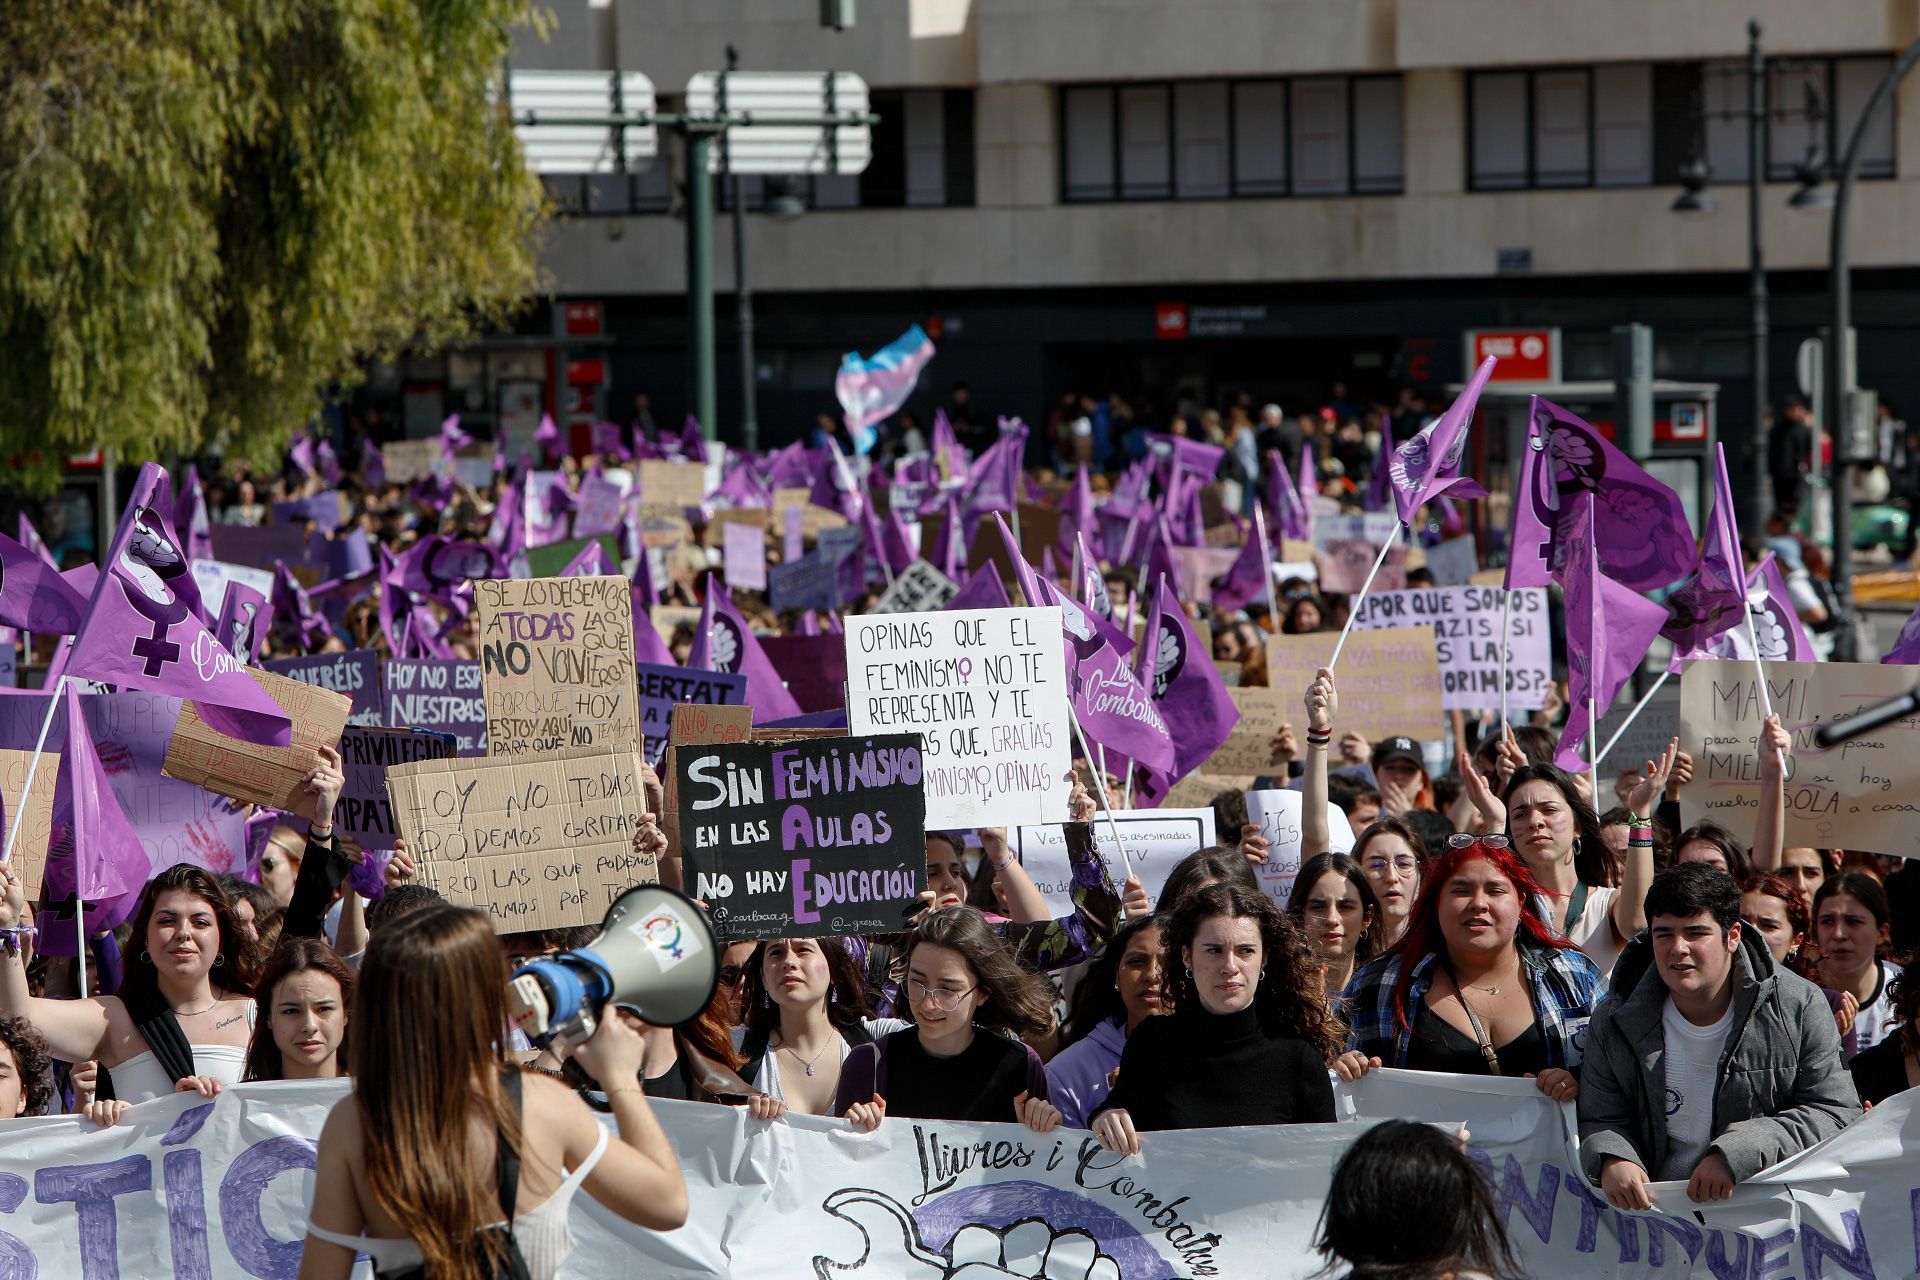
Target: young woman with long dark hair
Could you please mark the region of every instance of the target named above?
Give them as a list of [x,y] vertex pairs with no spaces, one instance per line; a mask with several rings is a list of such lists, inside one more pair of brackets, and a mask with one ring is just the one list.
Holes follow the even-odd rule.
[[1894,1006],[1890,994],[1891,983],[1902,973],[1902,966],[1880,956],[1890,937],[1890,908],[1884,885],[1874,876],[1862,871],[1846,871],[1823,881],[1812,903],[1813,934],[1820,953],[1819,984],[1854,996],[1858,1006],[1847,1050],[1849,1059],[1883,1041],[1895,1024]]
[[1540,891],[1527,866],[1502,837],[1460,835],[1433,864],[1406,934],[1395,947],[1357,972],[1344,997],[1353,1028],[1335,1069],[1345,1079],[1356,1079],[1380,1065],[1418,1070],[1533,1077],[1542,1093],[1561,1101],[1575,1098],[1582,1032],[1602,989],[1603,979],[1592,961],[1548,925],[1539,912]]
[[1042,1133],[1059,1125],[1060,1112],[1048,1102],[1047,1078],[1037,1054],[1013,1035],[1039,1037],[1053,1030],[1050,986],[1022,967],[979,912],[964,906],[929,911],[907,938],[904,951],[905,992],[913,1026],[854,1048],[843,1064],[833,1109],[859,1129],[871,1132],[887,1114],[925,1119],[1018,1121]]
[[1170,1129],[1332,1121],[1336,1115],[1326,1064],[1341,1047],[1341,1025],[1325,1002],[1319,968],[1300,932],[1265,895],[1221,883],[1190,893],[1172,915],[1162,939],[1163,998],[1173,1004],[1173,1014],[1140,1023],[1123,1051],[1117,1081],[1090,1128],[1110,1152],[1138,1153],[1141,1133]]
[[1381,949],[1397,941],[1404,932],[1422,885],[1422,870],[1431,854],[1420,834],[1403,818],[1382,818],[1367,826],[1357,838],[1349,856],[1360,866],[1376,901]]
[[757,1092],[750,1106],[757,1117],[772,1118],[790,1110],[815,1115],[831,1114],[844,1060],[855,1046],[908,1027],[904,1020],[866,1018],[866,993],[859,969],[838,937],[772,939],[759,943],[744,967],[743,1025],[734,1029],[734,1046],[742,1060],[740,1074]]
[[246,1061],[244,1080],[321,1079],[342,1076],[346,1069],[349,1003],[354,975],[326,942],[315,938],[288,938],[269,959],[258,983],[256,1028]]
[[1166,1012],[1169,1006],[1163,995],[1161,958],[1164,918],[1156,915],[1127,923],[1111,940],[1076,985],[1062,1036],[1064,1046],[1046,1065],[1051,1101],[1060,1109],[1065,1126],[1084,1129],[1108,1096],[1113,1070],[1118,1067],[1127,1038],[1145,1019]]
[[[231,901],[212,875],[190,864],[176,864],[153,878],[143,890],[133,920],[124,979],[116,995],[59,1001],[30,996],[18,947],[0,947],[0,1016],[26,1016],[43,1033],[57,1059],[75,1062],[100,1061],[100,1096],[135,1103],[183,1089],[213,1094],[224,1085],[239,1082],[254,1021],[254,951],[236,917]],[[27,912],[22,884],[13,866],[0,867],[0,935],[18,927]]]
[[648,1230],[672,1230],[685,1222],[688,1196],[676,1157],[635,1079],[641,1060],[640,1036],[619,1017],[603,1017],[593,1038],[572,1055],[597,1077],[616,1082],[608,1091],[620,1138],[613,1141],[574,1091],[543,1075],[522,1073],[505,1058],[507,1015],[498,944],[483,912],[434,903],[376,930],[362,966],[354,1000],[351,1054],[354,1094],[334,1107],[320,1135],[310,1226],[298,1280],[348,1280],[358,1252],[371,1255],[377,1274],[392,1275],[417,1269],[434,1280],[480,1280],[516,1251],[534,1280],[552,1280],[574,1248],[567,1207],[581,1188],[605,1209]]
[[1308,858],[1302,865],[1288,900],[1287,914],[1302,931],[1323,969],[1323,985],[1330,1008],[1338,1010],[1339,1001],[1358,964],[1364,963],[1381,949],[1381,918],[1371,885],[1360,864],[1346,854],[1322,853]]

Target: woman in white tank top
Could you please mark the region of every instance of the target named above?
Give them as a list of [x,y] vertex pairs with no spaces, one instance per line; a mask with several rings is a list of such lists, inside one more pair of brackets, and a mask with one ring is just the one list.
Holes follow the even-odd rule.
[[[71,1000],[31,998],[19,949],[0,947],[0,1016],[25,1016],[43,1033],[56,1057],[73,1063],[96,1059],[111,1077],[116,1100],[127,1105],[183,1089],[210,1095],[239,1080],[253,1024],[253,949],[244,937],[229,897],[208,872],[188,864],[177,864],[147,883],[135,912],[124,980],[117,995]],[[11,866],[0,868],[0,936],[29,922],[21,881]],[[95,1117],[109,1123],[122,1108],[108,1106]]]
[[[349,1280],[358,1252],[372,1257],[378,1276],[463,1280],[481,1274],[487,1243],[511,1228],[511,1239],[535,1280],[551,1280],[574,1249],[566,1212],[578,1188],[608,1210],[644,1228],[670,1231],[685,1222],[688,1196],[675,1154],[636,1081],[642,1059],[641,1038],[618,1017],[608,1017],[576,1056],[594,1079],[619,1082],[606,1090],[619,1133],[614,1142],[574,1091],[544,1075],[519,1073],[504,1057],[507,1017],[500,949],[484,913],[437,903],[390,922],[375,933],[358,975],[349,1059],[356,1092],[334,1107],[320,1138],[308,1237],[299,1280]],[[503,1147],[519,1157],[509,1224],[498,1170]]]

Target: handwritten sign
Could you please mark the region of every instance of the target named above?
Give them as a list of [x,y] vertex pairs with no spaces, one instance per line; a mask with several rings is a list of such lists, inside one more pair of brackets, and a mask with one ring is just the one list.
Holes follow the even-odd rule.
[[897,575],[871,612],[881,614],[938,611],[961,590],[959,586],[928,561],[916,559]]
[[450,474],[441,443],[436,439],[393,441],[382,446],[386,482],[391,485],[404,485],[412,482]]
[[672,710],[662,777],[664,811],[661,818],[671,849],[680,849],[676,754],[682,746],[726,745],[748,741],[751,736],[752,709],[746,706],[710,704],[676,704]]
[[348,727],[342,734],[339,747],[346,780],[335,810],[335,820],[342,834],[364,849],[380,850],[391,849],[400,831],[394,821],[386,783],[387,771],[393,766],[423,760],[445,759],[454,756],[455,744],[451,736],[398,729]]
[[706,492],[705,466],[697,463],[644,460],[639,463],[639,494],[644,503],[683,509],[700,505]]
[[[1212,808],[1164,809],[1116,812],[1111,826],[1104,814],[1097,815],[1092,826],[1096,846],[1117,878],[1129,863],[1151,899],[1157,900],[1172,866],[1191,853],[1216,844],[1215,817]],[[1071,915],[1076,908],[1071,896],[1073,877],[1064,826],[1057,825],[1015,827],[1011,844],[1029,875],[1057,916]],[[1114,825],[1120,830],[1119,844],[1114,839]]]
[[1500,639],[1504,616],[1507,640],[1506,680],[1509,706],[1520,709],[1541,708],[1552,682],[1550,633],[1545,589],[1532,588],[1513,591],[1504,609],[1501,590],[1487,587],[1460,586],[1371,592],[1357,607],[1353,624],[1356,631],[1431,625],[1434,634],[1444,710],[1495,708],[1501,704]]
[[193,701],[184,703],[162,766],[165,775],[240,801],[305,815],[312,814],[312,800],[305,783],[317,760],[318,746],[336,746],[347,721],[351,703],[347,696],[257,669],[246,672],[291,717],[291,744],[285,747],[269,747],[226,736],[205,725]]
[[271,571],[220,561],[197,559],[191,562],[191,569],[208,616],[217,619],[221,612],[227,589],[231,583],[238,582],[251,588],[270,601],[275,577]]
[[[1444,719],[1436,643],[1432,628],[1423,626],[1353,632],[1349,637],[1337,672],[1340,732],[1355,731],[1372,741],[1401,733],[1420,741],[1437,737]],[[1296,713],[1304,717],[1297,698],[1330,661],[1338,634],[1330,633],[1270,637],[1267,642],[1270,687],[1295,692]]]
[[917,732],[926,735],[927,819],[934,828],[1033,825],[1066,820],[1071,750],[1061,612],[1055,607],[968,612],[854,616],[846,620],[849,731],[856,736],[884,732]]
[[1282,726],[1290,722],[1304,726],[1304,712],[1300,696],[1289,689],[1233,686],[1229,688],[1229,695],[1240,712],[1240,717],[1228,737],[1204,763],[1208,773],[1267,775],[1285,771],[1287,760],[1276,753],[1274,741]]
[[385,723],[394,727],[420,729],[454,736],[458,755],[469,756],[486,754],[487,722],[480,663],[474,661],[430,659],[388,659],[384,665]]
[[1256,879],[1267,896],[1285,910],[1304,859],[1320,852],[1350,852],[1354,842],[1354,836],[1344,811],[1334,805],[1328,805],[1330,849],[1303,850],[1303,794],[1290,790],[1261,790],[1246,793],[1249,820],[1260,825],[1269,845],[1269,857],[1254,868]]
[[641,723],[649,762],[658,766],[667,748],[674,707],[679,704],[718,704],[744,706],[746,698],[746,678],[738,674],[698,671],[672,666],[638,663],[635,669],[641,707]]
[[[1812,739],[1817,728],[1913,689],[1912,669],[1872,664],[1765,661],[1771,704],[1792,736],[1786,785],[1786,847],[1844,848],[1910,858],[1920,856],[1920,716],[1908,716],[1831,748],[1819,748]],[[1745,840],[1751,839],[1760,796],[1758,735],[1765,713],[1754,663],[1747,661],[1689,661],[1681,678],[1680,743],[1696,760],[1693,780],[1679,793],[1684,825],[1711,818]]]
[[[1353,593],[1360,591],[1381,548],[1393,534],[1396,521],[1391,512],[1372,512],[1359,515],[1320,516],[1315,522],[1314,539],[1321,570],[1321,585],[1326,592]],[[1389,552],[1372,586],[1376,591],[1404,588],[1408,551],[1402,540]]]
[[62,758],[50,751],[42,754],[38,767],[34,769],[32,791],[25,790],[33,753],[27,750],[0,749],[0,795],[5,807],[5,832],[18,827],[11,861],[21,879],[28,903],[38,899],[42,885],[53,825],[53,807]]
[[380,654],[372,650],[355,650],[345,652],[263,661],[261,668],[315,687],[347,695],[352,700],[348,724],[360,726],[376,726],[384,723],[379,677]]
[[624,470],[615,469],[585,476],[579,485],[573,530],[577,537],[613,533],[621,526],[627,496],[632,487],[632,475]]
[[630,583],[620,576],[480,580],[474,583],[475,616],[487,709],[489,754],[496,756],[594,746],[640,747],[640,712],[634,682],[635,651]]
[[921,740],[918,734],[902,734],[676,750],[677,788],[683,851],[696,897],[708,903],[716,929],[724,940],[876,933],[900,929],[924,882],[926,821]]
[[561,753],[426,761],[389,767],[386,781],[394,818],[419,864],[419,880],[453,902],[486,910],[496,932],[514,932],[600,923],[612,901],[633,885],[657,880],[656,859],[633,849],[634,836],[646,811],[640,758],[633,749],[605,746]]
[[730,587],[752,590],[766,590],[768,573],[765,532],[749,523],[729,523],[724,526],[723,557],[725,579]]

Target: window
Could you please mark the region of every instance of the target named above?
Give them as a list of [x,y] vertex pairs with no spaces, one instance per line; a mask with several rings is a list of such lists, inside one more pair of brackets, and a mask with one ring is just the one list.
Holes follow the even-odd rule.
[[[975,200],[974,111],[973,90],[875,90],[870,93],[871,108],[881,121],[872,128],[872,157],[867,170],[859,174],[821,174],[794,177],[791,184],[810,210],[863,208],[971,206]],[[765,184],[759,176],[742,178],[743,199],[750,213],[766,207]],[[717,195],[722,209],[731,208],[724,182]]]
[[1149,200],[1400,192],[1404,178],[1404,124],[1399,76],[1329,76],[1284,80],[1208,81],[1064,87],[1061,92],[1062,190],[1066,201]]
[[1654,148],[1652,67],[1643,63],[1596,67],[1592,73],[1594,126],[1593,147],[1594,182],[1600,186],[1627,186],[1648,185],[1652,180]]
[[1535,73],[1532,85],[1532,104],[1534,185],[1542,187],[1590,186],[1592,180],[1590,111],[1591,83],[1590,73],[1582,69]]
[[1528,80],[1526,73],[1495,73],[1471,75],[1469,88],[1471,184],[1473,190],[1522,189],[1530,184],[1527,110]]

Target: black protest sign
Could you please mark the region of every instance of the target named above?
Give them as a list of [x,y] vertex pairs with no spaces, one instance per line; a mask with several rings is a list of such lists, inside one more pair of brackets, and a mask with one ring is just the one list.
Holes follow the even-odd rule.
[[417,761],[449,758],[456,754],[456,742],[452,735],[394,729],[348,727],[342,734],[339,745],[346,780],[335,809],[335,821],[341,833],[364,849],[391,849],[399,832],[395,822],[386,785],[388,767]]
[[731,940],[892,932],[902,928],[923,884],[925,861],[921,735],[896,735],[678,748],[674,763],[682,851],[694,895],[707,903],[721,938]]

